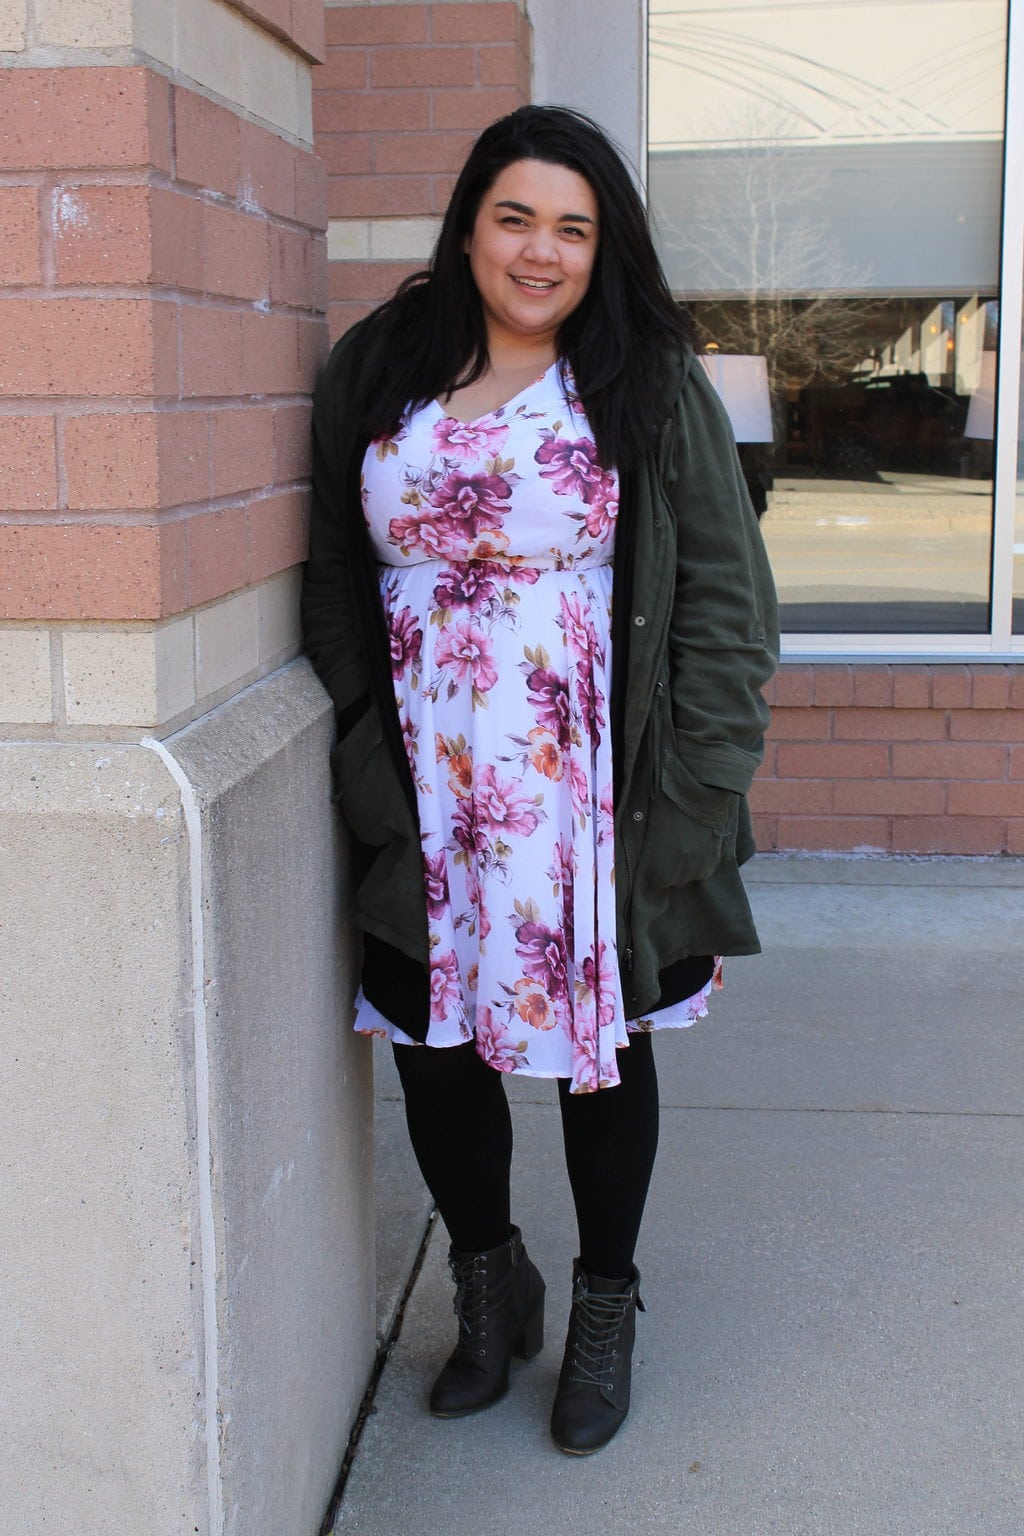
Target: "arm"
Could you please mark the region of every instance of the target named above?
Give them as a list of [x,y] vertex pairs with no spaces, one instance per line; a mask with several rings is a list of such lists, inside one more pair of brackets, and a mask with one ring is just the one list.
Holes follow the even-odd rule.
[[749,500],[727,414],[703,367],[695,359],[680,391],[668,429],[674,435],[675,466],[666,473],[666,489],[675,514],[677,537],[677,571],[669,638],[670,678],[677,753],[695,777],[705,784],[745,794],[761,758],[769,713],[759,691],[778,663],[778,623],[775,590],[764,544]]

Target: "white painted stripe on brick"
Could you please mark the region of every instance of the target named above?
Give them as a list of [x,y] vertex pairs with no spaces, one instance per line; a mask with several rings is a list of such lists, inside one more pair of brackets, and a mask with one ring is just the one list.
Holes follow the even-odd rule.
[[431,254],[441,227],[441,218],[425,217],[404,219],[352,220],[334,219],[328,221],[327,238],[328,258],[332,261],[398,260],[425,261]]

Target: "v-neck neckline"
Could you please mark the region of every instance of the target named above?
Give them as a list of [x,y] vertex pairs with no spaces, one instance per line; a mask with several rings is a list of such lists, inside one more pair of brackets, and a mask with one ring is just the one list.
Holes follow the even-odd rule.
[[504,412],[530,390],[545,380],[553,369],[557,368],[559,360],[556,358],[543,372],[525,385],[515,394],[505,401],[488,411],[468,420],[464,420],[454,415],[435,398],[433,403],[442,413],[445,420],[452,420],[464,427],[473,427],[492,418],[500,412]]

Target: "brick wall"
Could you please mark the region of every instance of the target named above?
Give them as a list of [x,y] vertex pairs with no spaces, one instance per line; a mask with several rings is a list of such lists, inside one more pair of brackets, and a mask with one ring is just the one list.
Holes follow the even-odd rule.
[[774,710],[765,761],[750,794],[757,839],[761,850],[846,850],[925,854],[1024,854],[1024,666],[931,664],[926,666],[812,665],[786,663],[765,692]]
[[326,9],[327,61],[314,72],[315,144],[327,167],[331,250],[329,320],[332,340],[383,300],[405,276],[424,266],[457,173],[476,134],[491,121],[530,99],[530,28],[522,8],[512,0],[465,3],[343,5]]

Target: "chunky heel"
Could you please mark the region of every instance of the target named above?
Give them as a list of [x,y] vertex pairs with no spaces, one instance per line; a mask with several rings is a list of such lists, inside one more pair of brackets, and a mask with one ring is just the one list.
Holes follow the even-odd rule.
[[526,1361],[531,1360],[542,1351],[544,1342],[544,1297],[542,1292],[540,1300],[527,1320],[513,1350],[514,1357]]

